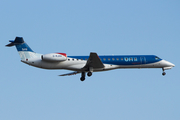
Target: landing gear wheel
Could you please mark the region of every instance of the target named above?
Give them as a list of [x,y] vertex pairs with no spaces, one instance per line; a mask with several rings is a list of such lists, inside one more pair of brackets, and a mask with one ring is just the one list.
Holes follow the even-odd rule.
[[83,81],[85,80],[85,77],[81,77],[80,80]]
[[92,76],[92,72],[88,72],[87,75],[87,76],[91,77],[89,76]]
[[83,73],[82,71],[80,80],[83,81],[85,80],[85,75],[86,75],[84,71]]
[[161,74],[164,76],[167,74],[164,72]]

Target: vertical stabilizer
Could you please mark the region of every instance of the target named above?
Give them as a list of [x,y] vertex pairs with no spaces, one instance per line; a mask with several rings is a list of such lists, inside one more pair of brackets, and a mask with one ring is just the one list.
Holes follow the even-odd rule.
[[18,52],[20,56],[21,60],[28,60],[26,59],[37,57],[36,53],[25,43],[22,37],[16,37],[14,41],[12,40],[8,41],[12,43],[8,43],[10,44],[6,45],[7,47],[16,46]]

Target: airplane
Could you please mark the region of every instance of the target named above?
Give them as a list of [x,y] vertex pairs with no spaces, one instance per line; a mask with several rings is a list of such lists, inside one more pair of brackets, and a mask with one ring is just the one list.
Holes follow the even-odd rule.
[[60,76],[66,76],[75,75],[79,73],[81,74],[81,76],[80,80],[83,81],[85,80],[86,72],[88,77],[92,76],[92,73],[95,72],[106,71],[116,69],[140,68],[160,68],[163,70],[162,76],[167,75],[164,71],[173,68],[175,65],[167,61],[162,59],[155,55],[105,55],[99,56],[94,52],[90,52],[90,56],[69,56],[68,57],[66,53],[59,53],[41,54],[34,52],[27,44],[24,40],[23,37],[16,37],[15,40],[11,40],[8,42],[11,42],[5,46],[9,47],[16,46],[18,52],[23,63],[36,67],[46,69],[64,69],[73,71],[73,72],[65,74],[59,75]]

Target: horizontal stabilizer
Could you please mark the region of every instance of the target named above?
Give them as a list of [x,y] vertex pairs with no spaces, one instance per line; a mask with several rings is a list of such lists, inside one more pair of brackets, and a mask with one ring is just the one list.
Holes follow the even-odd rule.
[[12,43],[10,43],[5,46],[9,47],[13,47],[12,46],[24,43],[24,41],[22,37],[16,37],[14,41],[12,40],[8,41]]
[[6,45],[6,47],[10,47],[14,46],[14,43],[10,43]]
[[65,74],[59,75],[60,76],[66,76],[75,75],[81,72],[76,72],[78,71],[74,72],[73,72]]

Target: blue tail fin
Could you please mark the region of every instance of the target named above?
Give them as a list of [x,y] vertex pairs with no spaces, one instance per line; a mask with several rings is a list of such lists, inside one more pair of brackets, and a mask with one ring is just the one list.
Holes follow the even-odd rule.
[[33,51],[24,41],[22,37],[16,37],[14,41],[10,40],[9,42],[12,42],[9,44],[5,46],[10,47],[15,45],[18,51],[28,51],[33,52]]
[[18,52],[21,58],[21,60],[28,60],[26,59],[37,57],[37,55],[24,41],[22,37],[16,37],[14,41],[12,40],[8,41],[10,42],[12,42],[5,46],[9,47],[16,46]]

